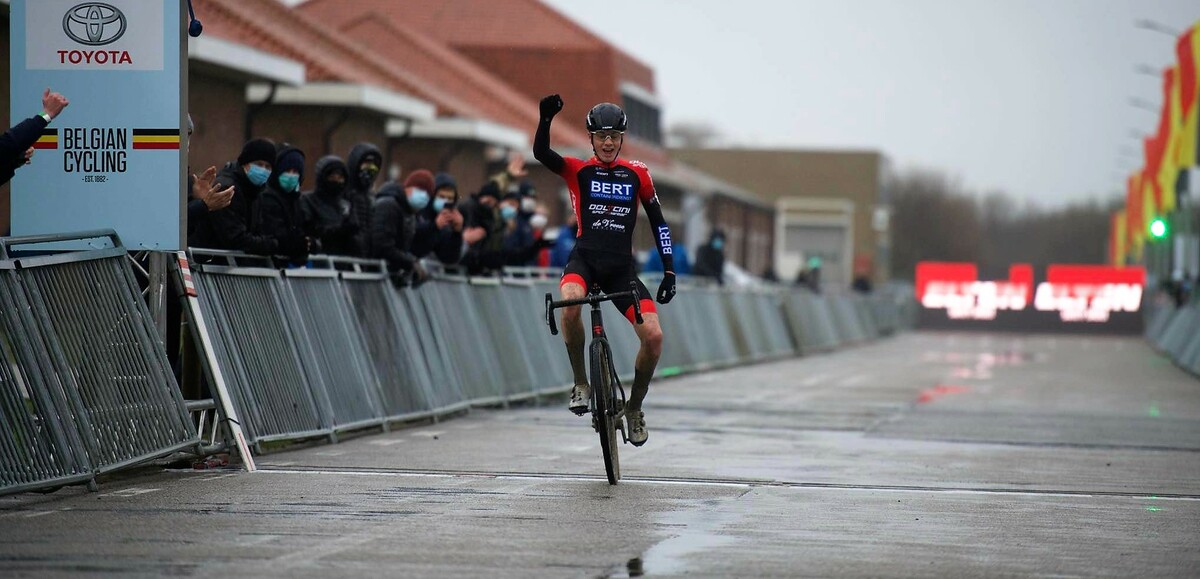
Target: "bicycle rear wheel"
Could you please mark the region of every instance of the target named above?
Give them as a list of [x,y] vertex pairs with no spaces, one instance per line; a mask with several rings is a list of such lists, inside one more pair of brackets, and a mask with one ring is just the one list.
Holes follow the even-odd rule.
[[618,447],[616,432],[615,402],[613,398],[613,392],[611,351],[607,342],[601,338],[592,341],[590,354],[592,391],[595,402],[593,413],[600,439],[607,477],[610,484],[615,486],[620,478]]

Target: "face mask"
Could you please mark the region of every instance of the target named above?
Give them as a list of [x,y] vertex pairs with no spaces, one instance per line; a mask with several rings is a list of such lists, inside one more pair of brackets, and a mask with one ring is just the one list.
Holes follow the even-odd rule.
[[526,197],[521,200],[521,210],[527,213],[533,213],[537,206],[537,200],[531,197]]
[[723,249],[724,243],[724,241],[720,239],[715,239],[712,244],[713,248],[719,250]]
[[364,169],[359,171],[358,176],[359,182],[362,187],[369,187],[373,182],[378,173],[377,169]]
[[429,203],[429,193],[422,189],[414,189],[408,197],[408,202],[411,207],[416,210],[420,210],[426,207]]
[[548,222],[548,218],[544,215],[540,214],[534,214],[530,219],[530,224],[533,229],[542,229],[546,226]]
[[279,176],[278,180],[281,187],[285,192],[290,192],[294,191],[298,188],[300,179],[299,174],[285,173]]
[[436,212],[440,212],[444,210],[448,205],[449,201],[443,198],[439,197],[433,200],[433,207]]
[[246,172],[247,177],[250,182],[256,186],[261,186],[266,183],[270,176],[271,171],[258,165],[250,165]]
[[340,193],[346,184],[344,182],[328,181],[323,181],[319,187],[322,192],[334,194],[335,193]]
[[500,212],[502,219],[506,220],[510,220],[515,218],[517,214],[517,209],[510,205],[506,205],[501,208]]

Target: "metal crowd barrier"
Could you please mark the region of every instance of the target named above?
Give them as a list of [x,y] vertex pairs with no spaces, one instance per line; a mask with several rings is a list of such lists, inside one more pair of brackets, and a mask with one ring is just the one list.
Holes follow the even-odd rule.
[[[249,439],[261,453],[264,442],[325,436],[335,440],[338,431],[386,424],[397,419],[441,415],[473,406],[497,405],[566,392],[573,380],[561,338],[550,335],[543,321],[545,293],[558,294],[558,271],[538,268],[511,268],[503,278],[469,278],[440,271],[418,287],[394,287],[381,261],[313,256],[308,270],[278,270],[269,259],[205,250],[193,250],[199,292],[201,314],[208,320],[217,359]],[[888,299],[815,295],[804,289],[776,286],[753,289],[730,289],[683,277],[677,299],[659,309],[665,340],[659,376],[721,367],[823,350],[880,336]],[[606,328],[621,379],[631,381],[639,343],[632,325],[623,321],[623,313],[608,308]],[[646,277],[647,287],[657,287],[660,278]]]
[[1178,307],[1171,303],[1147,304],[1149,312],[1146,327],[1146,337],[1154,347],[1181,367],[1194,373],[1200,374],[1200,307],[1193,303]]
[[[94,486],[94,477],[200,445],[200,438],[189,417],[187,409],[126,258],[127,252],[114,232],[107,230],[75,234],[0,238],[0,488],[0,494],[85,482]],[[83,243],[95,239],[107,240],[101,248]],[[19,252],[15,247],[38,248]]]

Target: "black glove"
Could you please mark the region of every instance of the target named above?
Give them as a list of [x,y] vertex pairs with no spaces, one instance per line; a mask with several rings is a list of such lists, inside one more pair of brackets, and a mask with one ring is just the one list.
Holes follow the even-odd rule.
[[657,294],[657,301],[661,304],[666,304],[671,301],[676,294],[676,281],[674,272],[665,272]]
[[563,109],[563,101],[558,94],[552,94],[541,99],[539,107],[542,119],[551,119]]
[[302,254],[306,254],[308,249],[306,239],[303,234],[297,230],[293,230],[278,239],[279,247],[279,253],[285,256],[297,256]]

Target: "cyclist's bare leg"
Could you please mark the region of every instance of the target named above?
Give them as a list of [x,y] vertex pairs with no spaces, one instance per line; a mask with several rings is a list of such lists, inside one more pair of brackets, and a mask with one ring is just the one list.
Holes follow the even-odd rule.
[[[584,344],[585,336],[581,316],[582,306],[562,307],[561,325],[564,340],[572,368],[575,384],[588,384],[584,355]],[[560,288],[562,300],[580,299],[586,297],[586,290],[583,285],[575,283],[565,283]]]
[[640,410],[644,399],[648,392],[649,383],[661,355],[663,338],[658,315],[654,313],[643,313],[643,323],[633,325],[640,341],[640,347],[635,362],[635,375],[627,405],[631,410]]

